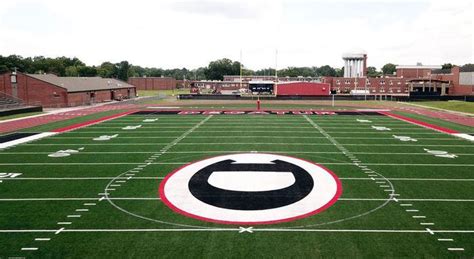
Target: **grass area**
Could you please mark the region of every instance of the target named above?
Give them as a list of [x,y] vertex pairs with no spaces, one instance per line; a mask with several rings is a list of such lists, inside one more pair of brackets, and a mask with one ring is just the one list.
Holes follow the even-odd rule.
[[424,101],[422,102],[413,102],[414,104],[421,105],[427,107],[429,107],[441,109],[455,111],[474,114],[474,102],[454,101]]
[[0,116],[0,121],[12,119],[25,117],[35,115],[42,114],[45,112],[30,112],[26,113],[19,114],[4,116]]
[[[462,231],[474,229],[473,215],[474,177],[472,173],[474,150],[473,143],[385,116],[353,115],[322,116],[312,115],[217,115],[171,115],[130,115],[0,151],[0,166],[3,172],[22,173],[17,178],[2,178],[0,185],[0,257],[61,257],[74,258],[107,257],[219,258],[292,257],[362,257],[367,258],[390,257],[474,257],[474,235]],[[271,153],[296,157],[318,163],[332,171],[342,182],[342,194],[338,201],[322,212],[285,223],[248,226],[244,224],[228,225],[203,221],[174,212],[159,198],[158,187],[164,177],[187,163],[209,157],[250,151],[256,158],[259,153]],[[41,130],[63,126],[119,112],[115,111],[44,126]],[[427,153],[425,149],[446,151],[458,156],[454,158],[438,157]],[[64,157],[49,157],[52,153],[69,149],[80,151]],[[94,141],[95,136],[119,134],[109,141]],[[406,142],[396,139],[393,135],[413,137],[417,142]],[[372,126],[387,126],[391,131],[376,131]],[[122,130],[129,125],[143,125],[135,130]],[[450,242],[439,242],[439,238],[454,239]],[[465,251],[449,251],[448,248],[463,248]],[[38,238],[50,238],[50,241],[34,241]],[[212,192],[205,194],[220,200]],[[323,188],[318,181],[314,188]],[[143,119],[156,119],[149,122]]]
[[471,127],[451,122],[440,119],[428,117],[422,115],[405,112],[394,111],[393,113],[402,115],[411,118],[419,120],[425,122],[440,126],[459,131],[463,133],[474,133],[474,129]]
[[163,95],[170,96],[170,97],[174,95],[175,96],[179,94],[189,94],[189,89],[177,89],[173,90],[138,90],[138,96],[156,96]]

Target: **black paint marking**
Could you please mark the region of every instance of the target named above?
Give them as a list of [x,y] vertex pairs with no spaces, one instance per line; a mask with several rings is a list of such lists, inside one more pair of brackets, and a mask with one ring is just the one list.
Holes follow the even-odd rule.
[[[286,161],[276,160],[272,161],[273,164],[250,164],[232,163],[236,161],[229,159],[212,164],[200,170],[192,176],[189,182],[188,187],[194,197],[207,204],[222,208],[240,210],[260,210],[276,208],[286,206],[294,203],[306,197],[312,190],[314,186],[314,182],[310,174],[302,168]],[[208,179],[214,171],[255,171],[255,173],[262,171],[293,173],[295,179],[295,183],[288,187],[276,190],[256,192],[245,192],[225,190],[220,188],[215,187],[209,184]]]
[[0,143],[3,143],[19,139],[35,135],[40,134],[38,133],[13,133],[11,134],[0,136]]
[[178,110],[172,111],[168,110],[164,111],[143,110],[128,115],[128,116],[139,115],[178,115],[176,114],[188,115],[243,115],[247,114],[252,115],[308,115],[328,116],[335,115],[361,115],[382,116],[386,116],[376,111],[308,111],[304,110],[284,111],[274,111],[270,110],[262,111],[231,111],[221,110],[217,111],[211,110],[192,110],[182,111]]

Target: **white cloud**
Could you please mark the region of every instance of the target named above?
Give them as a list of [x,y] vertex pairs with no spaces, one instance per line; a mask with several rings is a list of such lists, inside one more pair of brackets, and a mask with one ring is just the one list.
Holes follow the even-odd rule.
[[[473,5],[470,0],[440,1],[384,1],[367,0],[363,1],[339,0],[330,2],[302,0],[294,1],[250,0],[208,0],[202,1],[190,0],[174,1],[130,0],[74,1],[48,0],[11,0],[0,5],[0,55],[19,54],[25,56],[43,55],[48,56],[76,56],[89,64],[97,65],[104,61],[118,62],[125,59],[134,64],[167,68],[180,67],[194,68],[207,65],[209,61],[224,57],[239,60],[239,50],[243,49],[243,63],[248,67],[256,69],[275,65],[275,49],[279,49],[278,66],[320,66],[326,64],[342,67],[341,53],[355,47],[366,49],[369,56],[369,65],[380,67],[385,63],[413,64],[418,61],[428,64],[437,64],[448,62],[459,64],[473,62]],[[360,7],[353,12],[348,7]],[[26,8],[31,15],[24,16]]]

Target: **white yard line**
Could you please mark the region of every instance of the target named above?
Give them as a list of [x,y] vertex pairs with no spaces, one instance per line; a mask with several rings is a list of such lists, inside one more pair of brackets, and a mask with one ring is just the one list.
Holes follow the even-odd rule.
[[[80,166],[82,165],[86,166],[91,165],[138,165],[144,163],[123,163],[119,162],[101,163],[96,162],[88,163],[61,163],[56,163],[0,163],[0,165],[13,165],[17,166],[26,165],[49,165],[53,166],[70,165],[76,165]],[[413,166],[434,167],[473,167],[474,164],[414,164],[392,163],[362,163],[362,165],[385,166]],[[354,166],[354,163],[346,162],[326,162],[314,161],[317,163],[324,165],[347,165]],[[184,165],[192,162],[154,162],[153,165]]]
[[[5,178],[1,180],[8,181],[20,181],[25,180],[27,181],[32,180],[47,181],[51,180],[55,181],[56,180],[63,181],[78,180],[76,181],[85,180],[110,180],[116,177],[36,177],[38,178],[32,177],[24,177],[22,178]],[[393,181],[436,181],[459,182],[474,182],[474,178],[472,179],[452,178],[454,179],[446,178],[387,178],[388,180]],[[149,177],[135,177],[132,179],[139,180],[157,180],[164,179],[164,177],[156,177],[153,176]],[[371,180],[368,178],[340,177],[339,180]],[[118,180],[114,182],[120,183],[124,183],[127,181]],[[386,183],[386,181],[376,181],[375,183],[381,184],[382,183]],[[384,178],[375,177],[376,180],[380,180]],[[127,179],[125,177],[118,179]]]
[[[77,197],[78,198],[72,197],[61,198],[57,197],[52,197],[50,198],[0,198],[0,202],[16,202],[45,201],[91,201],[98,199],[93,197],[89,198]],[[411,198],[404,199],[397,199],[401,201],[434,202],[451,202],[449,203],[458,202],[464,203],[467,202],[474,202],[474,199],[443,199],[435,198],[437,199]],[[145,200],[160,200],[160,197],[109,197],[110,200],[138,200],[136,201]],[[386,201],[386,198],[340,198],[339,201]],[[94,206],[96,203],[84,203],[85,206]],[[75,211],[87,211],[87,209],[78,209]],[[409,212],[418,212],[418,210],[406,210]],[[68,215],[74,217],[78,217],[81,215]],[[421,216],[412,216],[416,218]]]
[[[139,229],[62,229],[61,232],[76,233],[119,232],[207,232],[240,231],[240,228],[159,228]],[[271,228],[255,228],[251,229],[255,232],[336,232],[359,233],[414,233],[427,234],[426,230],[419,230],[407,229],[403,230],[385,229],[311,229]],[[0,233],[54,233],[58,231],[54,229],[0,229]],[[453,233],[466,234],[474,233],[474,230],[431,230],[435,233]]]
[[[241,153],[247,151],[237,150],[227,151],[205,150],[200,151],[169,151],[165,153],[172,154],[196,154],[219,153]],[[341,152],[323,151],[258,151],[261,153],[272,153],[279,154],[277,153],[286,154],[341,154]],[[412,155],[431,156],[433,155],[426,152],[421,153],[419,152],[412,153],[389,152],[352,152],[352,154],[373,155]],[[45,154],[49,154],[52,152],[1,152],[0,155],[12,154],[19,155],[30,155]],[[80,154],[124,154],[124,152],[110,151],[90,151],[92,152],[85,151],[81,151]],[[127,154],[151,154],[156,153],[156,151],[127,151]],[[463,156],[474,156],[474,153],[456,153],[456,155]]]
[[449,251],[463,251],[466,249],[462,248],[448,248]]
[[34,247],[25,247],[20,249],[23,251],[35,251],[39,249],[40,248]]
[[33,240],[38,241],[49,241],[52,239],[50,238],[36,238]]
[[[283,143],[257,142],[197,142],[193,143],[187,142],[185,143],[179,143],[176,145],[195,145],[199,146],[208,145],[268,145],[278,145],[303,146],[307,145],[312,146],[332,146],[332,143],[297,143],[293,142]],[[457,145],[455,144],[363,144],[365,143],[359,144],[344,143],[343,146],[390,146],[413,147],[469,147],[474,148],[474,145],[464,144]],[[142,146],[146,146],[153,145],[151,146],[163,145],[168,144],[165,142],[161,143],[83,143],[79,145],[83,146]],[[35,146],[59,146],[74,145],[78,145],[77,143],[28,143],[24,145]]]

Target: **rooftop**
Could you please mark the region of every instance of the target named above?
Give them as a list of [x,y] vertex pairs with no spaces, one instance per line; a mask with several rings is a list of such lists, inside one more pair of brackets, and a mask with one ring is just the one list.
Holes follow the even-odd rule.
[[26,74],[29,76],[48,83],[64,88],[69,92],[78,92],[98,90],[123,89],[121,88],[133,88],[136,87],[127,83],[116,79],[96,77],[59,77],[55,75],[51,74]]

